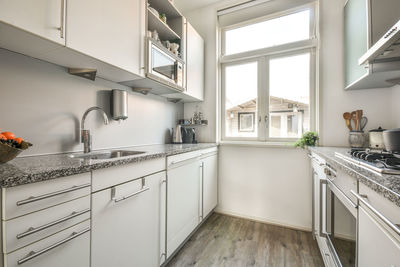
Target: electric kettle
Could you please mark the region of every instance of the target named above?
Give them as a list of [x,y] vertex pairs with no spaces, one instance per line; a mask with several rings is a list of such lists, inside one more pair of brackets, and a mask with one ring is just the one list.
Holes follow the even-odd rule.
[[177,125],[175,129],[174,131],[173,129],[172,139],[172,143],[175,144],[182,144],[182,129],[181,125]]

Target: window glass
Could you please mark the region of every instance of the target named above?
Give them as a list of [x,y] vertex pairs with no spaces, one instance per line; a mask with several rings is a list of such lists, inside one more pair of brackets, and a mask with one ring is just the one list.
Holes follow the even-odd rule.
[[309,131],[310,127],[310,52],[304,54],[274,58],[269,61],[269,111],[270,115],[269,136],[275,138],[293,138],[300,137],[304,132]]
[[225,71],[225,134],[228,137],[257,137],[257,125],[256,121],[257,115],[258,70],[258,66],[257,62],[253,62],[249,63],[235,65],[226,66]]
[[310,38],[310,10],[307,10],[261,22],[225,31],[225,54],[227,55],[269,47],[308,39]]

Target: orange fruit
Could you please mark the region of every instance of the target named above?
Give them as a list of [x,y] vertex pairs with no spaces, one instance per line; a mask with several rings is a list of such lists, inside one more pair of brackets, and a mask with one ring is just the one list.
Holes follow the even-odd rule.
[[16,138],[15,134],[11,132],[2,132],[1,134],[7,138],[8,140],[12,140]]
[[7,138],[2,134],[0,134],[0,140],[7,140]]
[[24,139],[20,137],[13,139],[18,142],[20,145],[23,140],[24,142]]

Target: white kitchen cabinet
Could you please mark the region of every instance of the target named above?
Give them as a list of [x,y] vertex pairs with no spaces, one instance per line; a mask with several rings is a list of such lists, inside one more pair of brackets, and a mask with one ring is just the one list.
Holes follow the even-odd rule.
[[202,195],[203,202],[202,209],[203,207],[202,214],[203,218],[207,217],[211,212],[218,204],[218,156],[217,152],[211,152],[210,154],[206,154],[201,158],[202,170],[202,191],[203,197]]
[[385,227],[384,223],[377,218],[366,208],[362,204],[359,207],[358,244],[358,266],[367,267],[400,267],[400,236],[386,227]]
[[145,26],[142,19],[145,15],[145,0],[128,0],[106,1],[88,0],[84,1],[76,0],[68,0],[67,11],[68,18],[66,23],[67,47],[120,68],[139,75],[143,66],[144,69],[143,51],[145,31]]
[[399,20],[398,12],[400,5],[400,1],[396,0],[347,0],[344,9],[344,25],[345,71],[345,90],[376,88],[391,87],[395,84],[386,81],[399,76],[399,64],[385,64],[385,62],[370,62],[365,65],[359,65],[359,59]]
[[197,99],[202,101],[204,98],[204,40],[191,24],[187,20],[186,25],[186,91],[185,93]]
[[97,192],[92,195],[92,229],[91,258],[92,266],[101,267],[117,266],[121,267],[138,266],[154,267],[159,265],[165,258],[165,217],[165,198],[166,179],[165,172],[161,172],[141,178]]
[[19,266],[30,267],[68,267],[72,266],[77,267],[90,267],[90,221],[88,220],[64,230],[30,245],[22,248],[4,256],[4,267],[15,267]]
[[168,180],[167,193],[167,257],[170,257],[174,252],[185,240],[201,221],[201,183],[200,168],[201,166],[199,157],[190,158],[175,160],[168,166],[167,173]]
[[65,46],[65,10],[66,0],[38,0],[34,1],[16,0],[0,0],[0,21],[36,35]]
[[70,176],[36,183],[1,189],[2,193],[2,220],[8,220],[27,214],[73,200],[81,197],[90,195],[91,187],[91,177],[90,173],[84,173]]

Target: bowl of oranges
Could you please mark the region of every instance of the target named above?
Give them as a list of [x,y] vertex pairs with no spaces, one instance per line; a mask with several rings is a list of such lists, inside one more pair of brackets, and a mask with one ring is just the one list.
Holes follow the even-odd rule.
[[20,137],[16,137],[15,133],[9,132],[3,132],[1,133],[0,134],[0,164],[10,161],[23,151],[29,148],[32,144],[26,141],[22,138]]

